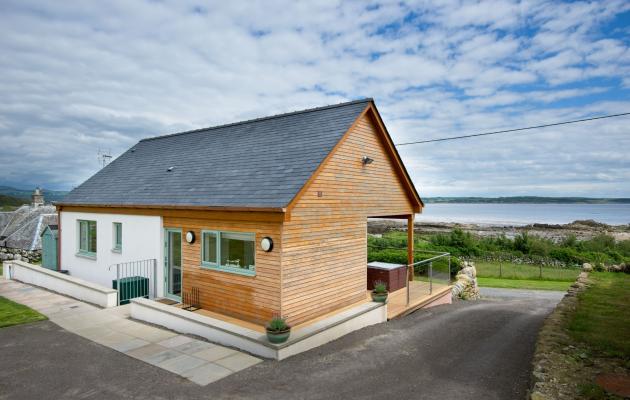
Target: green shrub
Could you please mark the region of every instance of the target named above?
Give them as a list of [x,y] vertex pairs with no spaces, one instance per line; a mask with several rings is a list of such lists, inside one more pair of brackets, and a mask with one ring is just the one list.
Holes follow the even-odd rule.
[[374,284],[373,292],[378,294],[382,294],[387,293],[387,285],[385,282],[381,281],[375,281]]
[[275,316],[268,322],[267,327],[269,331],[277,332],[281,332],[286,330],[290,328],[290,326],[286,323],[286,319],[279,316]]

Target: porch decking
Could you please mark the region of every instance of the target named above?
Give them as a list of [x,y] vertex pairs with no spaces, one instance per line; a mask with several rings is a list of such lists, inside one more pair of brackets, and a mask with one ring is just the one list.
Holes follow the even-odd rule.
[[[410,284],[410,301],[408,306],[406,299],[406,288],[403,288],[389,294],[388,299],[388,319],[392,319],[401,316],[403,316],[415,310],[434,302],[449,293],[452,288],[448,285],[432,283],[432,293],[429,295],[429,283],[421,281],[413,281],[408,284]],[[370,291],[367,291],[367,299],[371,299]]]

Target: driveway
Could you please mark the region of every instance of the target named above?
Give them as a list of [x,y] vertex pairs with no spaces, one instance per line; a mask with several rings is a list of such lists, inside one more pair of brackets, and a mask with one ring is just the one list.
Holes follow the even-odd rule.
[[468,302],[461,302],[420,311],[403,318],[357,331],[329,344],[280,362],[266,361],[204,387],[68,332],[48,321],[0,329],[0,398],[83,398],[96,399],[127,398],[176,399],[180,398],[279,399],[381,399],[386,398],[417,399],[524,399],[528,388],[532,356],[537,333],[545,317],[558,301],[545,298],[503,298]]

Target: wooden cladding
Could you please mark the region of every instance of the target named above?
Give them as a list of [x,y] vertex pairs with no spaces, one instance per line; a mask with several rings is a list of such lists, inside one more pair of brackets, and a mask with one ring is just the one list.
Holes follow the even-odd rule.
[[[409,215],[414,213],[414,204],[399,175],[398,167],[386,148],[385,139],[374,124],[371,116],[365,113],[354,125],[327,160],[291,210],[291,219],[283,224],[282,280],[282,313],[293,324],[299,324],[345,306],[364,300],[367,283],[367,218],[371,216],[400,215]],[[371,164],[366,165],[361,161],[364,155],[374,160]]]
[[[244,221],[231,222],[223,220],[177,217],[164,217],[164,228],[181,228],[183,232],[193,231],[198,239],[190,245],[184,241],[182,245],[183,272],[182,283],[184,292],[190,291],[194,288],[199,288],[199,303],[203,309],[224,314],[256,323],[263,323],[280,311],[280,277],[282,242],[281,237],[281,226],[278,222]],[[204,268],[201,262],[202,230],[210,230],[254,233],[256,237],[255,244],[255,257],[256,271],[254,277]],[[274,242],[274,252],[265,252],[259,247],[259,240],[266,236],[271,237]]]

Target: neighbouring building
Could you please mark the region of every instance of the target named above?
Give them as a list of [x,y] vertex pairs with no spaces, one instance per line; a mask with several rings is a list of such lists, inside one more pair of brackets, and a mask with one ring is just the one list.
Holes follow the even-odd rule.
[[39,261],[41,257],[41,235],[48,225],[53,224],[57,224],[57,214],[55,206],[45,204],[44,193],[40,188],[36,188],[32,195],[32,203],[29,205],[24,205],[13,211],[0,213],[0,261],[16,259],[24,259],[30,261]]
[[284,315],[293,324],[303,323],[367,299],[367,218],[372,217],[403,218],[412,222],[414,214],[421,212],[423,204],[398,154],[373,101],[366,99],[351,102],[142,140],[67,195],[57,206],[59,213],[60,268],[68,270],[71,275],[111,287],[116,274],[115,264],[151,259],[157,260],[157,286],[159,295],[179,301],[184,293],[196,290],[202,309],[256,323],[267,320],[274,314]]

